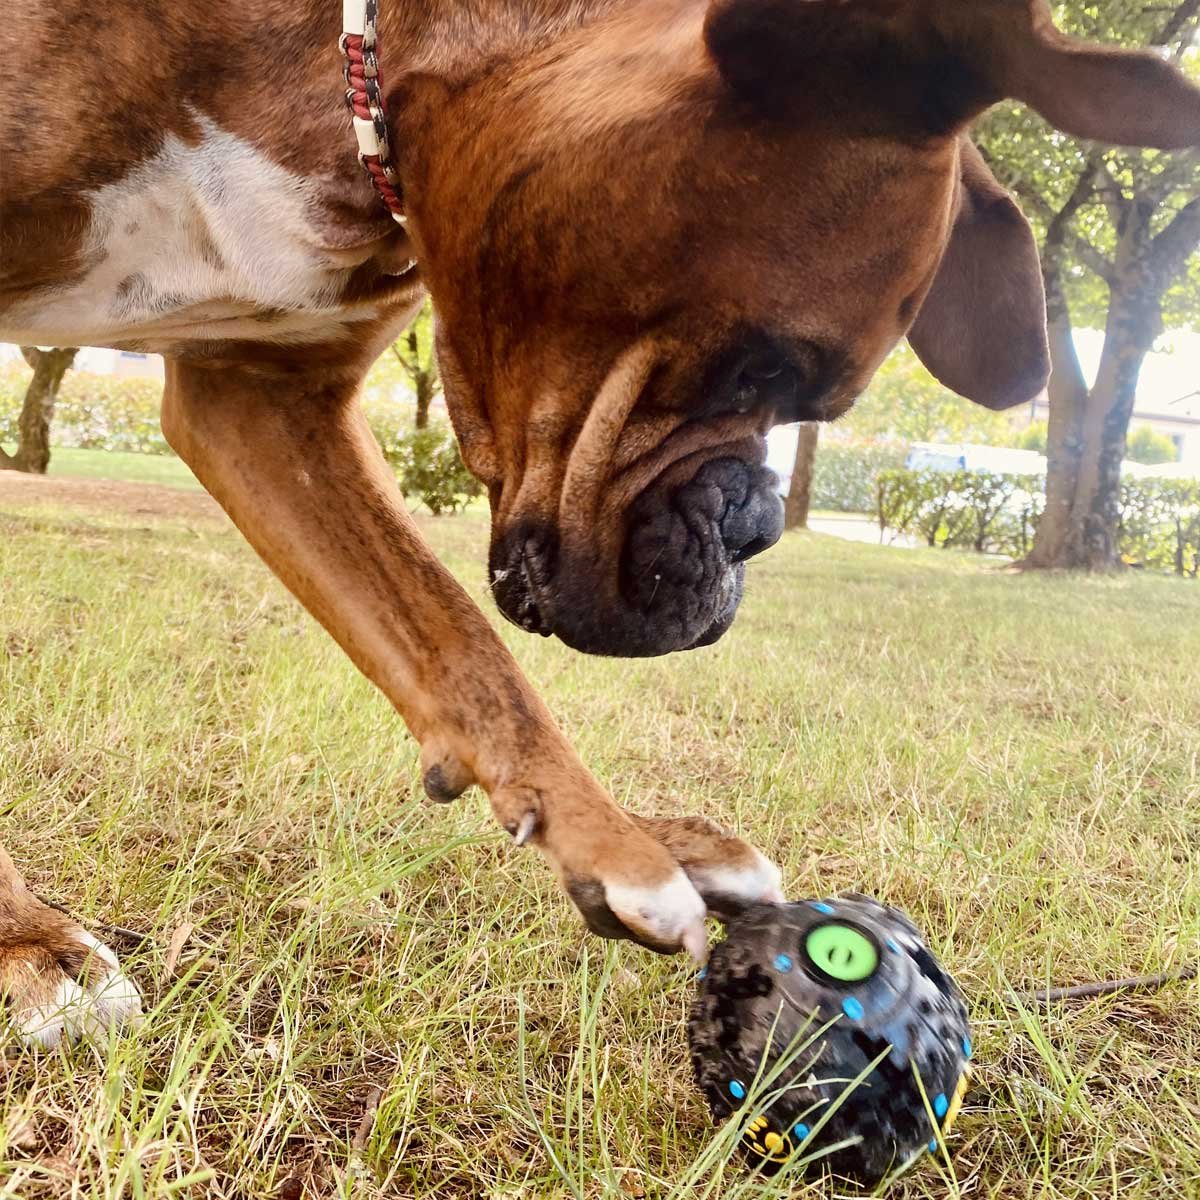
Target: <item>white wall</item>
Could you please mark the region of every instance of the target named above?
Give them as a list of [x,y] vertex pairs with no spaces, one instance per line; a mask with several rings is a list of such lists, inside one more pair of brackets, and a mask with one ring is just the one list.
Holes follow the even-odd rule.
[[78,369],[99,374],[105,374],[121,377],[164,379],[164,365],[161,356],[141,354],[105,348],[84,347],[80,349],[75,365]]

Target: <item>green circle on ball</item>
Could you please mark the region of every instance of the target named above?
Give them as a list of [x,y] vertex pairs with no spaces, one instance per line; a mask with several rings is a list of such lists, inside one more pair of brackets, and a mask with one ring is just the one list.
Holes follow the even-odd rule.
[[812,930],[805,939],[805,951],[811,962],[824,974],[835,980],[843,982],[859,982],[871,976],[878,968],[878,952],[872,940],[859,930],[849,925],[828,922]]

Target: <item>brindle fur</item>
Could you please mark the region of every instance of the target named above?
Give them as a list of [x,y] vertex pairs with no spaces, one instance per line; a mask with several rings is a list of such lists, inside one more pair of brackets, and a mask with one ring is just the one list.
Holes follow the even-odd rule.
[[[309,252],[340,282],[326,333],[283,336],[285,309],[262,307],[253,337],[130,330],[113,344],[163,350],[168,361],[163,417],[165,435],[274,571],[391,700],[418,741],[432,797],[444,801],[479,782],[503,827],[532,834],[594,930],[670,951],[695,943],[705,900],[714,912],[777,893],[777,874],[755,850],[698,819],[632,819],[589,774],[482,614],[424,545],[353,401],[366,369],[433,293],[447,402],[468,464],[490,489],[495,538],[549,528],[591,603],[619,605],[615,568],[629,506],[651,480],[683,478],[716,452],[753,455],[772,421],[840,414],[905,331],[933,371],[966,395],[1000,408],[1039,390],[1047,369],[1040,279],[1029,229],[964,136],[970,119],[1003,95],[1022,96],[1070,132],[1166,147],[1200,144],[1200,95],[1158,59],[1080,48],[1056,33],[1043,0],[383,0],[381,63],[410,220],[407,233],[391,221],[359,167],[340,92],[337,0],[258,0],[257,4],[57,0],[38,5],[2,0],[0,13],[0,332],[93,271],[104,248],[88,247],[94,195],[153,159],[168,135],[189,148],[214,126],[306,183]],[[76,925],[31,897],[9,857],[0,851],[0,985],[18,1015],[43,1003],[64,980],[92,971]],[[789,408],[705,411],[705,380],[729,342],[763,327],[796,346],[821,347],[807,394]],[[135,265],[117,288],[121,301],[174,305]],[[198,262],[223,270],[222,250],[202,223],[187,235]],[[652,380],[655,404],[635,402]]]

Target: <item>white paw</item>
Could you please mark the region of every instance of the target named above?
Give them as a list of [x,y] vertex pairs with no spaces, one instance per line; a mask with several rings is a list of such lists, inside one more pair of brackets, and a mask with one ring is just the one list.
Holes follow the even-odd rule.
[[667,882],[656,887],[649,887],[610,883],[604,886],[605,901],[623,925],[648,944],[672,948],[682,948],[698,961],[703,961],[707,952],[707,934],[704,923],[707,910],[705,902],[682,870],[678,870]]
[[782,888],[782,877],[778,867],[753,847],[745,847],[751,851],[746,861],[739,863],[689,865],[689,877],[702,895],[709,898],[715,909],[727,908],[732,901],[734,907],[759,903],[782,903],[785,898]]
[[89,933],[80,929],[75,936],[88,952],[88,960],[78,981],[56,965],[48,970],[40,969],[31,962],[19,965],[28,973],[28,987],[24,989],[10,1017],[10,1024],[22,1041],[47,1048],[55,1047],[62,1039],[104,1038],[111,1029],[138,1022],[142,1012],[141,995],[137,985],[121,971],[117,958],[109,948]]

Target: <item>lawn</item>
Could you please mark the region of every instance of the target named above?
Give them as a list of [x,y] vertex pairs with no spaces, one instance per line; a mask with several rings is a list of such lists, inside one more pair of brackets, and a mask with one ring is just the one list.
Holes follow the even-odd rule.
[[[145,941],[113,936],[152,1007],[141,1036],[60,1054],[11,1058],[0,1076],[0,1194],[7,1196],[419,1197],[564,1198],[830,1196],[826,1186],[766,1182],[733,1166],[712,1168],[712,1132],[688,1070],[684,1023],[693,981],[689,964],[587,937],[539,860],[495,830],[477,793],[443,809],[422,801],[414,746],[391,711],[226,526],[7,504],[0,524],[0,832],[36,890],[82,916],[144,933]],[[864,889],[909,909],[969,994],[977,1032],[976,1080],[950,1143],[953,1170],[926,1160],[894,1196],[1157,1200],[1200,1197],[1200,988],[1195,983],[1030,1013],[1005,1004],[1007,989],[1146,973],[1195,957],[1200,940],[1200,586],[1137,574],[1101,579],[1020,577],[954,554],[864,547],[794,534],[752,567],[743,616],[719,646],[686,656],[632,663],[591,660],[506,627],[504,634],[593,767],[623,803],[646,812],[701,811],[736,828],[778,859],[795,897]],[[481,596],[486,522],[477,515],[424,522],[443,557]]]
[[54,447],[52,451],[49,474],[55,476],[160,484],[199,491],[200,485],[186,465],[174,455],[162,455]]

